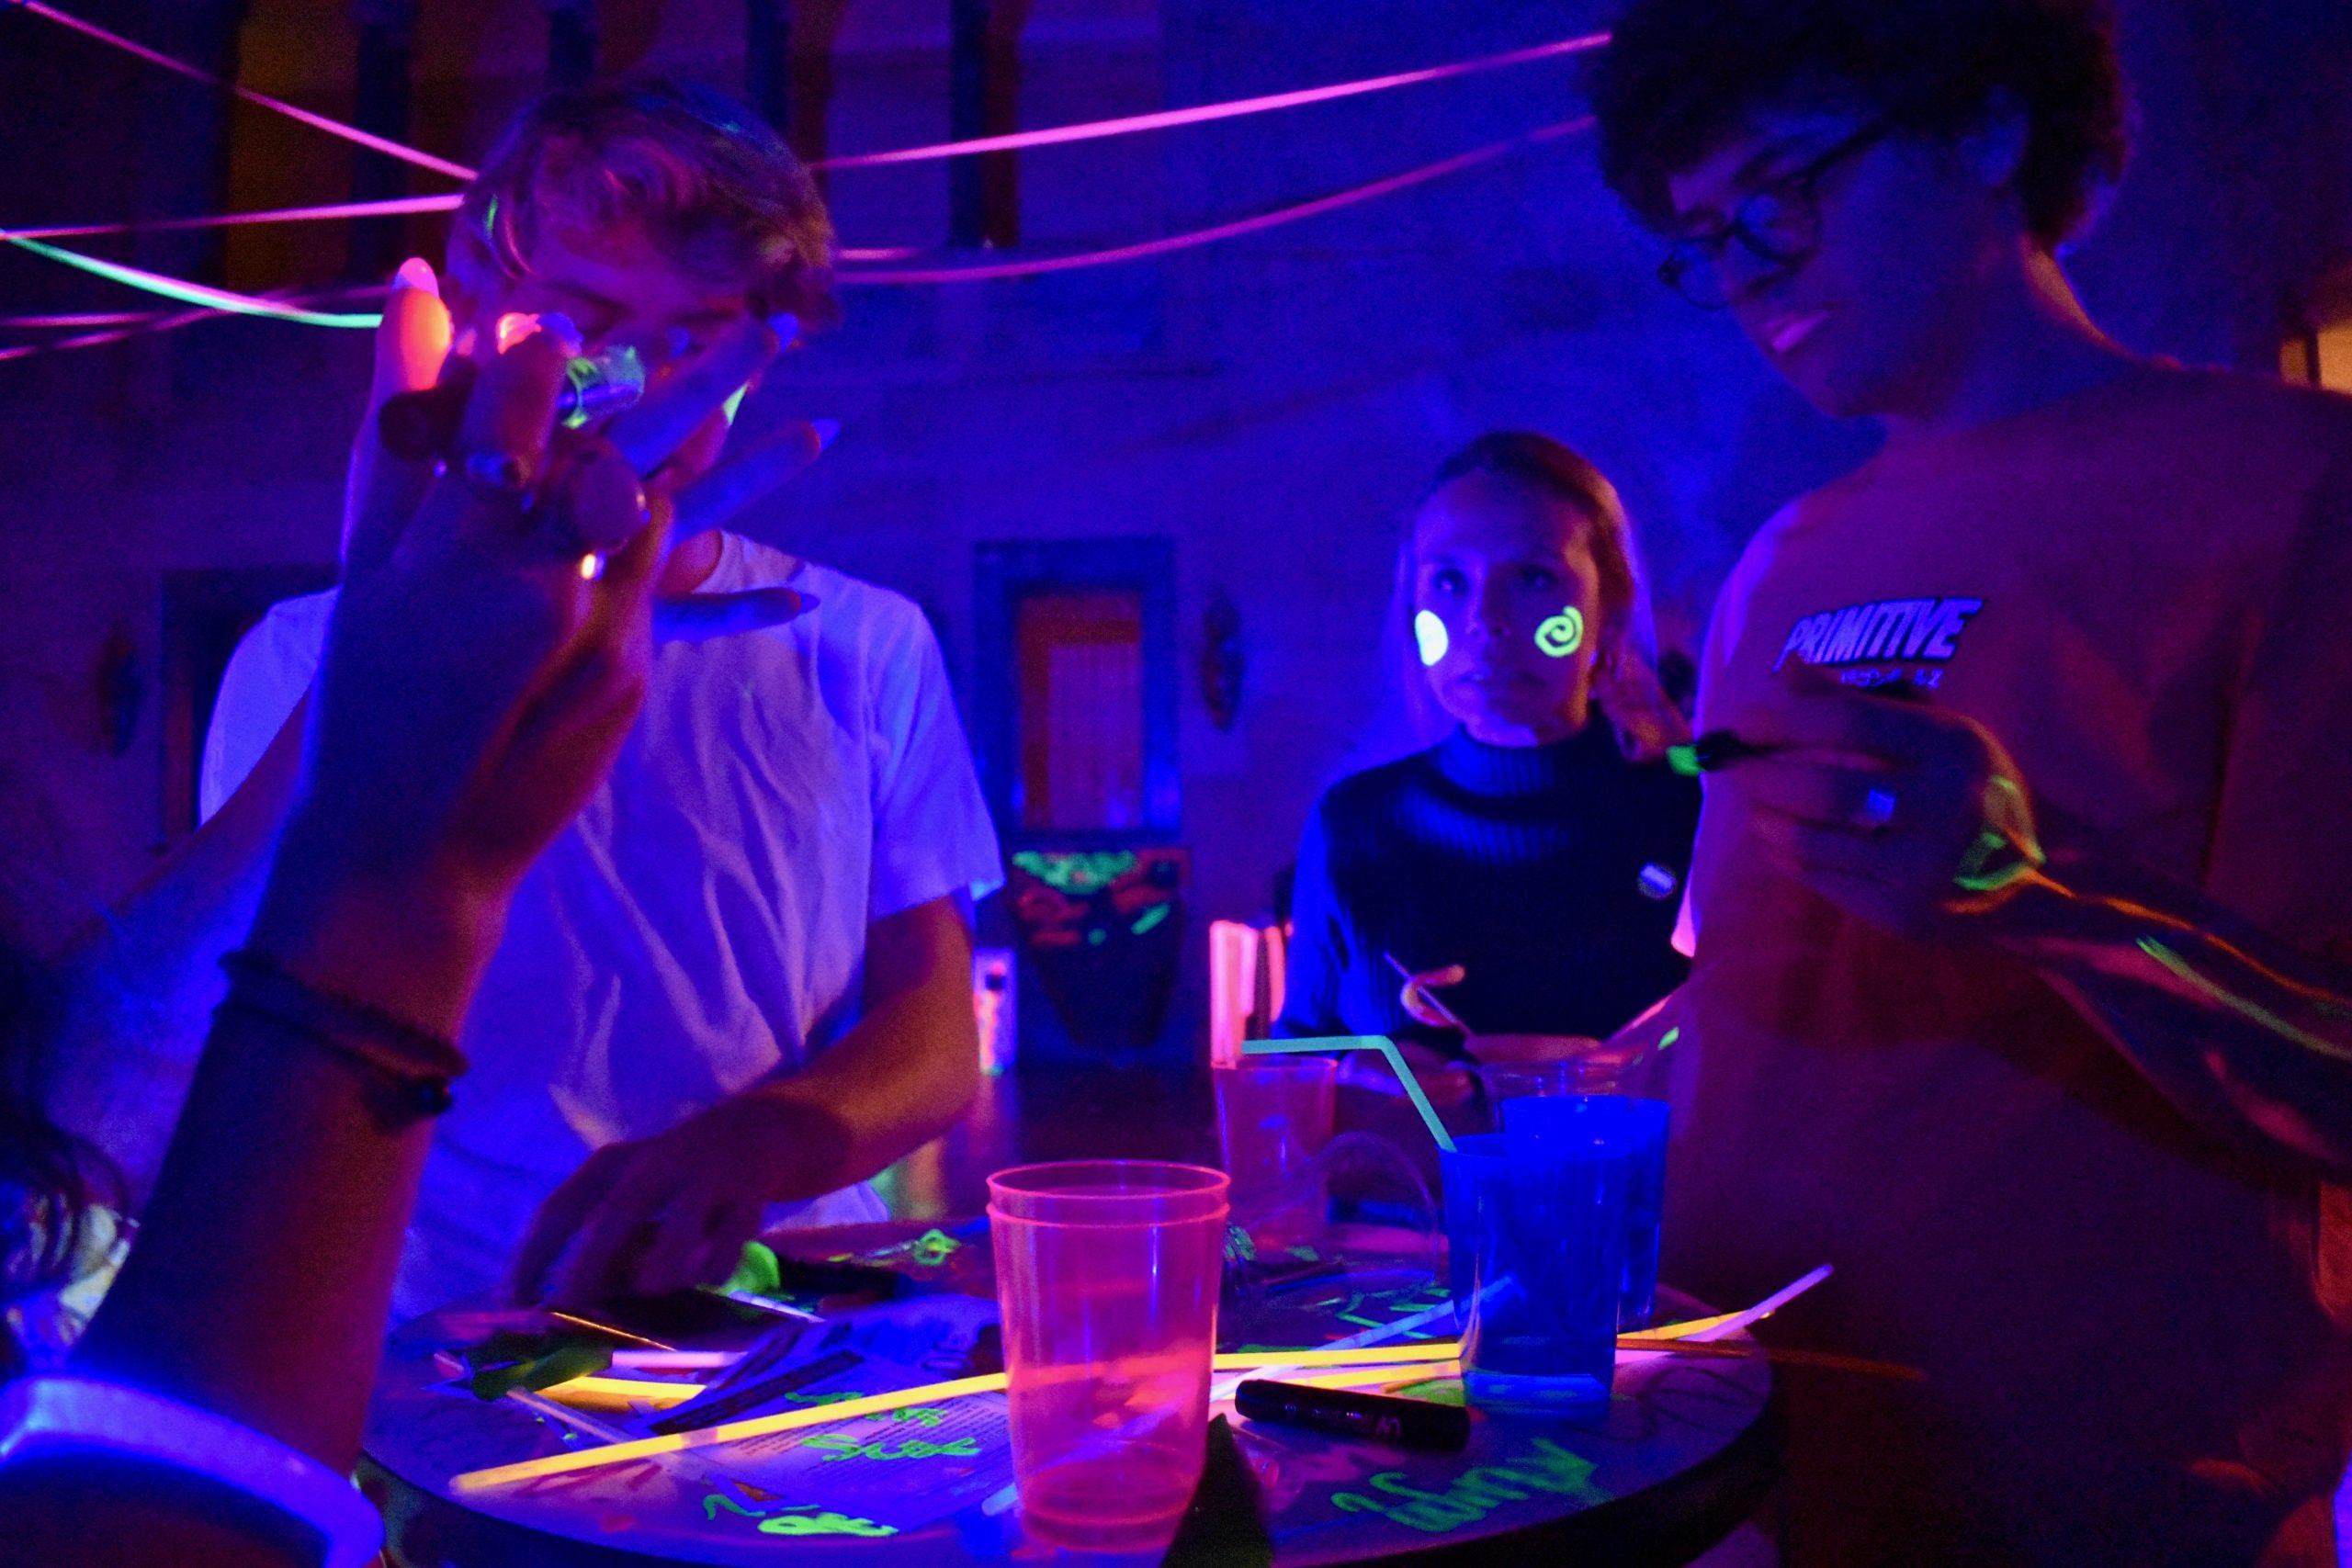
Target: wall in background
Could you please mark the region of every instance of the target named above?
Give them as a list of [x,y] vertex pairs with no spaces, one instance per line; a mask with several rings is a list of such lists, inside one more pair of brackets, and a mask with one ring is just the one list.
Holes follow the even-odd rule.
[[[1765,372],[1726,321],[1690,311],[1653,282],[1655,250],[1598,186],[1588,144],[1568,140],[1343,213],[1161,261],[1012,283],[851,292],[846,322],[796,355],[746,415],[841,420],[838,446],[745,530],[904,591],[932,610],[969,701],[974,546],[988,541],[1167,535],[1177,542],[1182,841],[1193,849],[1193,919],[1261,913],[1317,791],[1391,747],[1381,627],[1401,514],[1440,457],[1488,427],[1534,425],[1579,446],[1619,480],[1642,531],[1667,641],[1692,646],[1714,589],[1747,536],[1779,504],[1871,451],[1872,434],[1820,421]],[[137,347],[0,364],[11,567],[0,576],[0,802],[10,904],[49,933],[128,886],[160,847],[159,592],[166,570],[330,563],[345,446],[367,374],[363,335],[217,321]],[[2273,369],[2286,317],[2352,243],[2352,20],[2326,0],[2127,0],[2127,47],[2149,121],[2138,167],[2075,266],[2098,315],[2137,349]],[[1578,112],[1570,69],[1548,64],[1361,101],[1026,155],[1022,169],[1024,245],[1080,248],[1197,227],[1394,173]],[[1039,0],[1024,52],[1023,123],[1042,125],[1317,84],[1559,38],[1603,25],[1609,6],[1478,0]],[[0,221],[63,221],[205,210],[226,185],[242,206],[341,197],[349,163],[334,142],[204,103],[203,92],[18,16],[0,15],[0,85],[19,112]],[[462,158],[534,83],[545,35],[537,1],[426,3],[420,29],[419,141]],[[862,0],[848,10],[831,140],[842,152],[944,138],[945,0]],[[254,84],[333,113],[349,112],[349,26],[330,0],[253,0],[242,40]],[[603,6],[607,56],[676,65],[740,85],[741,10],[728,0]],[[945,177],[933,166],[837,175],[831,186],[848,243],[936,245],[945,231]],[[1238,609],[1247,671],[1235,727],[1213,726],[1194,679],[1203,609],[1220,592]],[[230,246],[231,274],[254,284],[333,276],[341,259],[329,236],[289,232]],[[0,256],[0,297],[12,308],[120,308],[130,298],[14,254]],[[147,699],[116,755],[96,691],[115,626],[129,626]],[[187,6],[83,3],[87,14],[169,48]],[[149,265],[205,265],[203,243],[148,243]],[[232,156],[203,133],[226,119]]]

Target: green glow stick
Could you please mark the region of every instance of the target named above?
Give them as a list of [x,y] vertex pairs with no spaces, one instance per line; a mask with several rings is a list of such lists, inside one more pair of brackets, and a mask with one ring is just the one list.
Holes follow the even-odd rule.
[[0,231],[0,237],[37,254],[132,288],[175,300],[223,311],[320,326],[372,330],[380,323],[380,314],[318,312],[172,277],[85,254],[17,234]]
[[1374,1050],[1385,1057],[1441,1150],[1453,1152],[1455,1145],[1393,1041],[1382,1035],[1295,1039],[1266,1039],[1243,1042],[1244,1055],[1254,1055],[1349,1050]]

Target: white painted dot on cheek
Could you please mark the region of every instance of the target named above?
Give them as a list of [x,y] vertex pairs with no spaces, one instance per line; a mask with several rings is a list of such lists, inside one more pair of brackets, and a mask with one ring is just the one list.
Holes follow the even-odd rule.
[[748,384],[734,392],[727,400],[723,406],[727,423],[730,430],[736,419],[739,408],[748,394],[750,388]]
[[1433,611],[1422,610],[1416,615],[1413,626],[1419,659],[1424,667],[1434,667],[1445,658],[1450,649],[1450,637],[1444,623]]

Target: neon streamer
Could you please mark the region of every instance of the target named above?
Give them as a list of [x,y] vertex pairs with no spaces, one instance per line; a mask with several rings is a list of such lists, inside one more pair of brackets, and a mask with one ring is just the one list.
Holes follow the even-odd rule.
[[422,167],[469,182],[476,171],[360,130],[223,79],[62,12],[39,0],[13,0],[14,8],[42,17],[126,51],[148,62],[189,78],[228,91],[242,99],[276,111],[354,143]]
[[1535,639],[1539,651],[1554,659],[1568,657],[1582,646],[1585,627],[1582,615],[1575,606],[1568,606],[1557,615],[1544,620],[1536,629]]
[[208,309],[166,315],[140,317],[141,325],[106,330],[74,336],[45,344],[0,347],[0,362],[48,353],[62,352],[112,344],[153,332],[173,330],[220,313]]
[[40,255],[153,294],[223,312],[259,316],[306,324],[340,328],[372,329],[381,321],[379,314],[322,312],[280,304],[265,299],[205,286],[60,248],[11,231],[0,231],[0,238]]
[[[821,160],[811,167],[833,169],[925,161],[1088,141],[1210,122],[1330,101],[1579,53],[1606,46],[1610,35],[1597,33],[1450,64],[1272,95],[1022,132]],[[53,21],[163,68],[226,91],[347,141],[424,168],[470,182],[477,171],[314,113],[226,80],[62,12],[40,0],[13,0],[14,7]]]
[[9,231],[27,238],[51,239],[179,231],[297,221],[380,217],[453,210],[462,202],[460,195],[445,195],[270,209],[187,218],[24,228]]
[[1178,251],[1270,229],[1375,198],[1488,162],[1523,147],[1542,143],[1585,130],[1593,123],[1589,116],[1549,126],[1398,175],[1295,206],[1205,229],[1116,248],[1038,260],[929,271],[842,271],[836,279],[844,286],[934,284],[981,281],[1034,276],[1113,264]]
[[1280,94],[1048,129],[823,160],[811,166],[829,169],[868,166],[1018,150],[1182,127],[1334,100],[1591,51],[1607,45],[1609,34],[1598,33],[1446,65]]

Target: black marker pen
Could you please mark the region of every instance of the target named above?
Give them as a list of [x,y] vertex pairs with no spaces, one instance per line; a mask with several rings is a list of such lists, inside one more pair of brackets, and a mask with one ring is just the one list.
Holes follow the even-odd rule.
[[1770,755],[1778,749],[1747,742],[1730,730],[1717,729],[1700,735],[1691,743],[1670,746],[1668,750],[1668,764],[1676,773],[1694,777],[1705,773],[1718,772],[1740,761]]
[[1470,1421],[1465,1408],[1420,1400],[1315,1387],[1268,1380],[1246,1380],[1236,1389],[1235,1408],[1249,1420],[1296,1426],[1341,1436],[1406,1447],[1461,1450],[1468,1442]]

